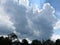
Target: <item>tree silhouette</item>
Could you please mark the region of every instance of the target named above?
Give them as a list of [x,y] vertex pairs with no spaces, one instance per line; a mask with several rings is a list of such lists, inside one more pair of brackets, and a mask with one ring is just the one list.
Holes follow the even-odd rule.
[[22,40],[22,45],[28,45],[28,41],[25,39]]
[[14,39],[18,39],[17,35],[14,33],[12,33],[8,35],[9,39],[14,40]]
[[18,40],[15,41],[11,44],[16,45],[22,45],[22,43]]
[[36,40],[33,40],[31,45],[42,45],[40,41]]
[[0,45],[4,45],[4,37],[2,37],[4,36],[0,37]]
[[25,39],[22,40],[22,42],[20,42],[16,34],[12,33],[7,36],[9,37],[5,37],[1,36],[0,39],[0,45],[56,45],[60,45],[60,39],[57,39],[56,42],[51,41],[50,39],[46,40],[41,40],[43,41],[37,40],[33,40],[31,44],[29,44],[27,40]]
[[49,39],[47,40],[42,44],[45,45],[54,45],[54,42]]
[[12,45],[12,40],[10,40],[7,36],[4,40],[4,45]]
[[0,45],[12,45],[12,41],[7,37],[6,38],[2,37],[0,37]]
[[57,39],[55,43],[55,45],[60,45],[60,39]]

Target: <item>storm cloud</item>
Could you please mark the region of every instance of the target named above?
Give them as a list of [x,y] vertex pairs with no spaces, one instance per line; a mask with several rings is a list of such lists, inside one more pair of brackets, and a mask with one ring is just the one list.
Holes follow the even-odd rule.
[[[49,3],[47,3],[43,5],[42,9],[39,9],[37,5],[34,5],[34,6],[29,6],[30,3],[29,2],[28,0],[19,0],[19,1],[15,0],[12,1],[12,0],[6,0],[4,3],[0,4],[1,6],[0,7],[3,7],[3,11],[2,12],[4,14],[4,16],[8,16],[8,17],[11,17],[9,19],[6,19],[7,21],[10,21],[11,23],[8,22],[4,24],[4,23],[3,24],[0,24],[0,25],[3,25],[3,26],[0,26],[0,31],[1,33],[0,34],[3,34],[3,32],[5,33],[6,35],[7,33],[12,32],[16,33],[18,35],[19,38],[28,38],[32,40],[34,39],[39,39],[40,40],[40,39],[44,39],[45,40],[45,39],[49,39],[52,36],[53,33],[53,28],[57,20],[56,17],[54,16],[54,12],[55,12],[54,8]],[[5,28],[5,27],[7,28],[6,30],[2,28]],[[4,17],[3,18],[0,18],[1,21]],[[9,25],[12,25],[9,27]],[[5,17],[5,18],[7,18],[7,17]],[[5,20],[3,20],[5,22]],[[7,25],[9,23],[9,25]],[[1,23],[2,21],[0,23]],[[1,27],[3,27],[1,28]],[[5,14],[4,14],[5,13]],[[2,16],[2,15],[1,15]],[[12,23],[12,24],[11,23]],[[9,28],[8,27],[9,27]],[[2,31],[3,30],[3,31]],[[4,31],[5,30],[5,31]]]

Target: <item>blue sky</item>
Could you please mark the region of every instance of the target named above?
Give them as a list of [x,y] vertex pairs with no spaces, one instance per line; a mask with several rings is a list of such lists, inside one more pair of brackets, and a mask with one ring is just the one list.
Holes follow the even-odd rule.
[[34,3],[38,4],[39,8],[41,8],[41,7],[46,0],[28,0],[31,2],[29,3],[36,4]]
[[45,3],[49,3],[54,7],[56,11],[60,11],[60,0],[29,0],[31,3],[35,3],[39,5],[39,6],[44,4]]
[[[35,3],[39,5],[38,6],[41,8],[44,3],[49,3],[54,7],[55,11],[55,15],[59,21],[60,19],[60,0],[30,0],[31,3]],[[57,29],[56,29],[52,32],[54,32],[54,34],[60,35],[60,28],[59,28]]]

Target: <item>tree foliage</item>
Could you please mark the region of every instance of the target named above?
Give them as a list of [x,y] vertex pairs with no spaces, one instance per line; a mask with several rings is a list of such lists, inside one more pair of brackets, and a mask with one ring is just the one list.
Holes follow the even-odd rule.
[[[1,36],[0,39],[0,45],[60,45],[60,39],[58,39],[54,42],[49,39],[45,41],[43,40],[44,41],[36,40],[38,39],[31,41],[33,42],[29,44],[27,40],[25,39],[22,40],[22,42],[20,42],[16,34],[12,33],[13,34],[9,34],[8,37],[5,37]],[[14,38],[15,41],[13,41]],[[16,39],[18,40],[15,40]]]

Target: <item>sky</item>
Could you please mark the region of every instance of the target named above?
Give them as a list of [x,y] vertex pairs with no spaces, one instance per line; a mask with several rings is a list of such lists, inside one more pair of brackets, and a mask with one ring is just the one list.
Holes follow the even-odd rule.
[[20,1],[16,0],[0,0],[0,35],[6,35],[13,32],[14,33],[21,39],[25,38],[29,40],[38,39],[40,40],[44,39],[45,40],[50,39],[55,41],[56,39],[60,39],[60,32],[59,34],[60,30],[60,14],[59,16],[60,12],[60,8],[59,3],[60,1],[58,0],[18,0]]

